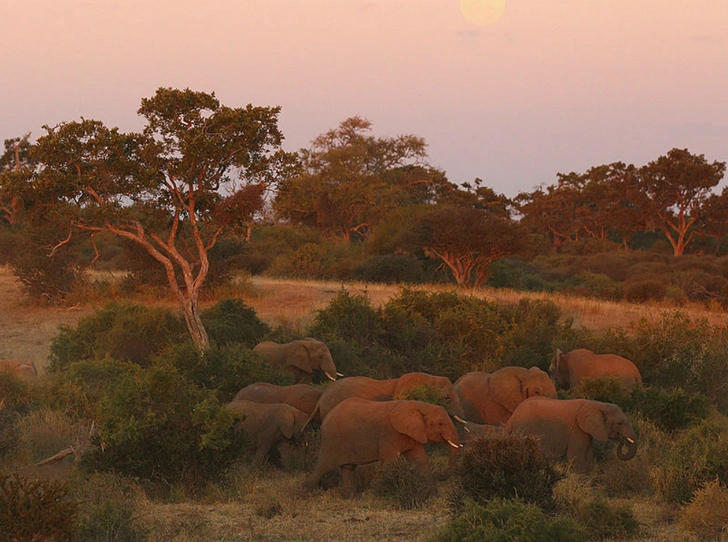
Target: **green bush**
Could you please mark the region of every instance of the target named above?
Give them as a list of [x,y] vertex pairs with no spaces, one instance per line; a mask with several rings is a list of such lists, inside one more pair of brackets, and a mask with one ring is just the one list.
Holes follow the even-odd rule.
[[237,455],[238,446],[233,428],[234,416],[222,406],[213,391],[201,389],[188,380],[174,367],[160,365],[131,374],[124,375],[101,401],[101,418],[96,439],[97,446],[83,456],[82,465],[89,471],[110,471],[161,483],[168,488],[181,483],[194,492],[220,476]]
[[397,460],[382,465],[371,485],[375,494],[394,503],[401,509],[408,510],[419,508],[426,503],[430,496],[430,489],[427,478],[420,473],[412,462],[400,456]]
[[73,539],[77,528],[78,504],[68,498],[69,486],[65,483],[57,481],[29,480],[16,473],[9,475],[0,473],[0,534],[3,540],[16,541],[69,541]]
[[152,357],[168,346],[178,344],[189,340],[185,324],[182,319],[170,310],[165,308],[157,308],[126,302],[112,302],[92,315],[81,319],[75,328],[61,326],[59,334],[54,338],[51,344],[50,365],[51,371],[56,371],[72,362],[110,357],[117,360],[131,362],[148,367]]
[[239,299],[227,299],[220,301],[213,307],[202,312],[201,319],[208,333],[210,340],[220,346],[232,344],[242,344],[252,349],[263,336],[270,332],[269,326],[260,320],[253,309]]
[[382,333],[379,314],[372,306],[368,294],[352,294],[342,288],[326,308],[317,311],[313,324],[309,330],[310,335],[317,337],[328,344],[330,339],[338,338],[349,343],[354,343],[362,345],[376,345]]
[[629,506],[624,504],[620,505],[613,504],[601,498],[596,498],[588,501],[577,508],[574,518],[580,525],[586,528],[589,540],[607,540],[611,539],[628,540],[636,537],[639,533],[640,525]]
[[669,431],[676,431],[687,427],[708,417],[712,409],[711,401],[704,395],[697,393],[691,394],[679,389],[668,390],[663,388],[654,387],[642,388],[637,387],[633,390],[630,396],[624,399],[624,406],[628,412],[639,412],[645,418],[651,421],[660,428]]
[[451,507],[457,512],[464,502],[469,499],[481,504],[485,504],[492,499],[499,498],[505,499],[518,498],[546,509],[554,508],[553,489],[562,476],[555,470],[554,465],[540,453],[537,439],[515,435],[509,435],[498,439],[477,439],[468,445],[463,452],[457,470],[460,480],[458,489],[452,494]]
[[664,276],[654,275],[633,276],[625,282],[624,289],[624,296],[626,300],[635,303],[643,303],[651,300],[660,301],[664,299],[667,294],[669,283]]
[[722,484],[728,484],[728,439],[724,438],[728,430],[728,420],[723,418],[705,420],[699,424],[681,433],[672,446],[667,447],[661,460],[653,469],[653,477],[657,495],[665,501],[683,503],[689,501],[695,492],[704,484],[717,479]]
[[547,516],[538,506],[518,500],[495,498],[484,505],[471,501],[465,502],[461,513],[444,528],[432,538],[432,542],[580,542],[589,540],[585,530],[568,518]]

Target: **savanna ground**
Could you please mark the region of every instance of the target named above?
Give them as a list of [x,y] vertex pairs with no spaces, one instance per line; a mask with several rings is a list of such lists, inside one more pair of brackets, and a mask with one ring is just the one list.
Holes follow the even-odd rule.
[[[273,469],[260,471],[244,466],[230,474],[234,481],[226,491],[211,489],[208,496],[193,502],[173,498],[161,503],[139,493],[139,521],[149,529],[150,541],[241,540],[427,540],[449,521],[448,499],[449,481],[440,481],[440,495],[416,510],[401,510],[390,502],[367,492],[361,497],[351,500],[342,500],[336,490],[327,491],[319,490],[311,495],[302,495],[299,490],[305,476],[303,472],[292,474]],[[366,292],[375,308],[399,292],[396,286],[310,282],[248,277],[236,289],[236,294],[255,310],[260,318],[271,326],[284,325],[294,330],[304,330],[312,320],[316,310],[323,309],[343,287],[353,293]],[[49,352],[50,343],[60,325],[74,325],[81,317],[92,313],[103,301],[68,307],[36,307],[24,301],[20,286],[6,269],[0,269],[0,358],[32,359],[39,368],[42,377]],[[626,327],[631,322],[642,318],[657,319],[672,307],[656,305],[634,305],[543,294],[533,294],[485,289],[471,293],[495,301],[513,303],[524,297],[547,298],[556,303],[566,315],[574,317],[575,325],[595,329]],[[689,536],[676,530],[670,520],[676,511],[645,496],[625,500],[644,527],[645,540],[690,540]],[[73,456],[58,463],[42,467],[32,467],[32,463],[18,467],[24,475],[54,478],[73,475]],[[728,314],[717,308],[710,310],[701,305],[681,308],[691,316],[706,317],[713,324],[728,325]]]

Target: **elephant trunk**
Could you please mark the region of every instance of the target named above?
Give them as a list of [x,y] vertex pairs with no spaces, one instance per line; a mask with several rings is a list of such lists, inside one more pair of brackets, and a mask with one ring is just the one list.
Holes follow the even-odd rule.
[[619,459],[624,461],[632,459],[636,455],[638,444],[636,440],[630,437],[626,437],[622,435],[618,435],[619,444],[616,451],[617,456]]

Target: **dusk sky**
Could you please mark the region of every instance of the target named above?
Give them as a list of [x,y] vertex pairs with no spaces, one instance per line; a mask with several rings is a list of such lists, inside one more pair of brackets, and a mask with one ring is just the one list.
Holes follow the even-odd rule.
[[430,164],[445,170],[450,180],[459,183],[481,178],[487,185],[508,196],[556,182],[556,175],[618,161],[642,165],[678,146],[712,160],[728,161],[728,0],[507,0],[500,18],[482,26],[464,16],[492,13],[504,0],[499,0],[444,0],[25,0],[4,3],[0,23],[0,136],[2,140],[32,132],[32,140],[44,133],[40,126],[90,117],[125,131],[142,129],[136,112],[142,98],[152,96],[159,86],[213,92],[228,107],[282,105],[280,120],[287,150],[297,150],[350,116],[359,115],[372,121],[374,136],[415,134],[427,140]]

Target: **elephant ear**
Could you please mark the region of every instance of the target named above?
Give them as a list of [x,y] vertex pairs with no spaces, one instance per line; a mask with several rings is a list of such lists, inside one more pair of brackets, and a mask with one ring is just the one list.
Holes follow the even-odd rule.
[[415,404],[411,404],[407,401],[403,401],[402,403],[393,409],[390,414],[390,423],[397,432],[404,434],[423,444],[428,441],[426,423],[424,416],[420,411]]
[[289,364],[294,366],[301,370],[310,373],[314,372],[310,354],[309,353],[309,344],[304,340],[301,341],[298,341],[293,344],[293,350],[287,361]]
[[599,403],[595,401],[586,401],[578,410],[576,416],[577,423],[582,430],[591,435],[596,441],[605,442],[609,439],[608,434],[605,414]]
[[294,434],[295,421],[295,416],[293,411],[289,409],[280,409],[276,414],[276,424],[280,431],[287,439],[291,439]]
[[492,399],[501,405],[510,412],[512,413],[516,408],[526,397],[524,394],[524,385],[523,381],[518,375],[513,372],[501,372],[490,375],[489,382],[489,387]]

